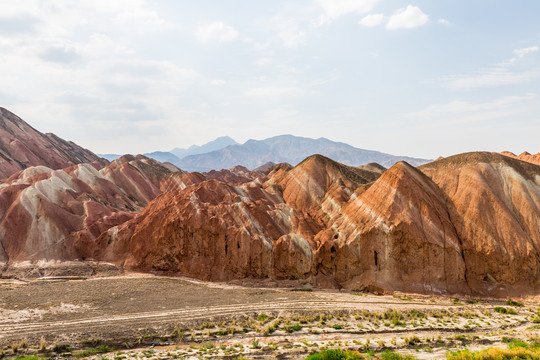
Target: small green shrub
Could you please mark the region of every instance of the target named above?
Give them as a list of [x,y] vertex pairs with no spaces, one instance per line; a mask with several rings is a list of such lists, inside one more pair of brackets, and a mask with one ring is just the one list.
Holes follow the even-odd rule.
[[77,354],[76,357],[87,357],[93,355],[105,353],[113,351],[114,349],[108,346],[100,346],[97,348],[93,348],[85,350]]
[[355,351],[346,351],[338,349],[328,349],[311,355],[306,358],[306,360],[360,360],[364,357],[359,353]]
[[284,329],[286,333],[291,333],[295,331],[299,331],[302,329],[302,325],[298,324],[300,323],[297,323],[293,324],[289,324],[285,325]]
[[55,343],[52,350],[57,353],[69,352],[73,349],[71,347],[65,344],[57,343]]
[[530,359],[535,360],[540,359],[540,351],[536,349],[529,349],[521,347],[516,347],[511,349],[491,348],[476,352],[472,352],[469,350],[463,350],[449,353],[447,356],[447,360],[513,360]]
[[404,338],[405,344],[410,345],[412,345],[411,346],[421,342],[420,338],[416,336],[412,336],[410,337],[406,337]]
[[99,345],[101,341],[102,340],[96,339],[86,339],[82,341],[82,342],[84,346],[95,347]]
[[265,314],[260,314],[257,316],[257,320],[260,321],[264,322],[265,321],[269,318],[269,316]]
[[529,344],[519,339],[510,339],[509,343],[508,341],[507,344],[508,348],[511,349],[518,347],[527,348],[528,348]]
[[510,298],[509,297],[506,301],[506,305],[510,306],[523,307],[524,305],[523,303],[516,301]]

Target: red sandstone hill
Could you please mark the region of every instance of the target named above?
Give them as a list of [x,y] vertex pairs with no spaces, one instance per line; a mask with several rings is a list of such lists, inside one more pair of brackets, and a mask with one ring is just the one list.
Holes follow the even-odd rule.
[[0,183],[0,265],[9,267],[25,261],[56,260],[96,260],[112,262],[119,267],[145,271],[165,271],[210,280],[228,281],[235,279],[300,279],[321,287],[450,294],[455,293],[488,296],[538,294],[540,289],[540,166],[533,163],[536,155],[525,154],[511,156],[485,152],[469,153],[443,158],[417,168],[400,161],[388,169],[374,163],[356,167],[343,165],[321,155],[310,156],[295,167],[285,163],[267,166],[253,171],[240,167],[206,173],[186,173],[173,166],[141,156],[125,156],[109,163],[74,145],[50,135],[43,135],[3,109],[0,118],[0,164],[4,175],[23,168]]
[[382,174],[345,166],[321,156],[312,156],[295,167],[279,166],[273,169],[264,181],[258,180],[234,186],[217,181],[204,181],[162,194],[148,205],[139,216],[105,232],[98,239],[94,256],[135,269],[171,271],[199,278],[223,281],[246,278],[304,279],[316,285],[352,289],[364,288],[432,293],[462,293],[502,296],[538,293],[540,233],[540,166],[516,160],[494,153],[468,153],[447,158],[416,168],[400,161]]
[[33,128],[17,116],[5,109],[0,107],[0,179],[4,179],[21,170],[31,166],[43,165],[53,169],[58,169],[81,163],[87,163],[101,159],[88,150],[84,149],[72,142],[66,141],[51,133],[43,134]]
[[0,262],[9,263],[30,260],[68,260],[85,259],[85,254],[93,252],[94,241],[102,232],[132,218],[143,209],[146,204],[160,194],[163,188],[169,186],[169,179],[177,169],[142,156],[125,156],[101,168],[87,164],[74,165],[64,169],[54,170],[43,166],[31,167],[19,172],[0,185]]
[[524,152],[518,155],[513,154],[515,153],[504,151],[500,154],[510,157],[518,159],[524,161],[532,163],[538,165],[540,165],[540,153],[538,153],[533,155],[527,152]]

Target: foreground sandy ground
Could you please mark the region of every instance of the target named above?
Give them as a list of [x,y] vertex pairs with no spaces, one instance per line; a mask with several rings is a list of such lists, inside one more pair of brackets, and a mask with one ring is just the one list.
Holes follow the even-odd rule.
[[508,305],[502,300],[478,300],[398,294],[381,296],[370,294],[314,290],[300,288],[261,288],[199,282],[185,279],[134,274],[130,276],[74,280],[58,279],[42,279],[30,282],[0,280],[0,357],[22,357],[32,355],[47,358],[167,359],[172,358],[260,358],[301,359],[316,351],[327,348],[355,349],[365,352],[377,352],[388,349],[420,358],[444,358],[447,352],[467,347],[471,350],[503,345],[512,338],[526,340],[539,337],[540,327],[537,299],[520,300],[525,306]]

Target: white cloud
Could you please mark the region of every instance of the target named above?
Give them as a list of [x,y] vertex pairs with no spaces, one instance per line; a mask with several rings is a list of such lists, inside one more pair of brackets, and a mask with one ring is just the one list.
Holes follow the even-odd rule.
[[256,41],[253,39],[249,37],[247,37],[242,40],[243,43],[251,45],[252,49],[256,51],[262,51],[267,49],[270,47],[270,43],[268,42],[263,43]]
[[76,5],[66,0],[57,0],[53,2],[31,1],[26,2],[12,2],[4,16],[15,18],[20,28],[7,27],[11,33],[7,37],[0,31],[0,52],[5,55],[0,65],[0,70],[5,76],[2,80],[10,83],[11,98],[2,97],[3,104],[42,131],[49,131],[97,151],[100,146],[135,151],[136,144],[140,144],[140,136],[148,135],[146,146],[157,146],[164,141],[154,135],[175,124],[176,115],[171,115],[182,110],[178,99],[189,94],[186,90],[198,79],[198,73],[190,68],[189,64],[152,58],[148,53],[141,54],[146,48],[148,42],[147,33],[170,28],[170,24],[159,16],[158,12],[150,9],[145,1],[132,0],[106,1],[77,1]]
[[287,30],[283,30],[278,33],[278,35],[282,41],[283,46],[291,48],[297,47],[306,43],[306,32],[296,29],[289,29]]
[[514,52],[519,58],[523,58],[526,55],[533,52],[537,52],[539,49],[539,47],[537,46],[532,46],[530,47],[518,49],[515,49]]
[[273,41],[277,40],[284,46],[290,48],[294,48],[306,43],[306,33],[303,29],[304,27],[299,18],[295,16],[276,16],[269,19],[268,27],[276,34]]
[[441,18],[440,18],[436,21],[440,24],[445,25],[451,25],[451,22],[445,19]]
[[522,83],[538,78],[540,74],[540,70],[536,69],[522,72],[513,72],[509,69],[505,67],[493,67],[482,71],[478,74],[468,75],[457,75],[445,77],[444,80],[449,88],[456,89],[466,89],[481,88]]
[[419,7],[409,5],[404,9],[399,9],[395,14],[391,16],[386,26],[387,29],[391,30],[405,28],[413,28],[421,26],[425,24],[429,21],[429,15],[423,13]]
[[451,116],[489,111],[496,111],[516,106],[518,104],[538,98],[536,94],[531,93],[523,96],[509,96],[501,97],[492,101],[483,103],[473,103],[461,100],[457,100],[444,104],[439,104],[430,106],[422,110],[406,114],[405,117],[410,118],[424,118],[430,120],[434,120],[447,115]]
[[380,25],[383,21],[384,23],[385,18],[384,14],[370,14],[362,18],[359,22],[359,24],[368,27],[374,27]]
[[207,43],[211,41],[215,41],[228,42],[235,40],[238,36],[238,31],[232,27],[221,22],[217,22],[205,26],[201,26],[196,30],[196,35],[200,42]]
[[260,98],[270,98],[286,96],[293,96],[298,95],[303,93],[302,89],[297,87],[275,86],[267,86],[263,87],[259,87],[250,89],[246,92],[246,96]]
[[217,86],[225,85],[226,83],[226,81],[221,79],[213,79],[212,81],[211,79],[211,84]]
[[132,23],[136,23],[145,25],[144,27],[152,28],[156,30],[165,28],[168,24],[155,12],[139,8],[134,8],[128,7],[129,10],[125,9],[116,16],[116,20],[121,24]]
[[531,81],[540,77],[540,68],[536,67],[528,70],[518,71],[513,70],[514,66],[518,65],[520,59],[528,54],[539,50],[538,45],[520,49],[515,49],[514,52],[517,56],[500,63],[494,65],[485,69],[480,70],[472,74],[463,74],[446,76],[441,79],[449,89],[471,89],[488,87],[523,83]]
[[478,122],[491,122],[497,119],[512,120],[518,119],[523,111],[526,115],[533,108],[538,108],[538,94],[530,93],[522,96],[503,96],[487,102],[477,103],[460,100],[456,100],[443,104],[432,105],[422,110],[409,113],[404,115],[405,118],[418,121],[427,121],[426,126],[431,125],[438,128],[447,125],[453,125]]
[[354,13],[363,14],[367,13],[372,10],[379,0],[316,0],[325,13],[321,16],[320,23],[323,24],[329,23],[333,20],[343,15]]
[[270,64],[272,61],[272,59],[268,57],[260,57],[254,61],[254,64],[258,66],[264,66]]

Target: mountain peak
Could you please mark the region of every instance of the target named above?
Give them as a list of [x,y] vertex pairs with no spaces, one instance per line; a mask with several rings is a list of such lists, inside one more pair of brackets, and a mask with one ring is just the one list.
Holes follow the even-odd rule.
[[468,166],[471,167],[477,166],[478,163],[483,163],[493,165],[503,164],[512,168],[523,177],[534,180],[540,173],[540,167],[532,161],[523,160],[516,156],[512,157],[494,152],[470,152],[452,156],[423,165],[419,167],[422,171],[427,168],[428,170],[446,168],[456,169]]
[[231,145],[235,145],[239,144],[235,140],[228,136],[221,136],[209,142],[202,145],[193,145],[186,149],[180,148],[175,148],[169,152],[180,158],[183,158],[187,156],[201,154],[218,150],[226,147]]
[[0,108],[0,178],[7,178],[11,175],[21,170],[31,166],[43,165],[52,169],[58,169],[81,163],[99,160],[99,157],[90,151],[81,147],[70,141],[66,141],[51,133],[44,134],[33,128],[22,119],[5,108]]
[[202,153],[183,158],[176,165],[183,169],[195,171],[207,171],[214,169],[230,168],[235,165],[242,165],[252,170],[268,162],[297,164],[313,154],[318,154],[333,159],[338,162],[351,166],[357,166],[371,162],[375,162],[385,167],[389,167],[399,160],[405,160],[415,166],[428,162],[430,160],[418,159],[402,156],[396,156],[375,151],[360,149],[344,143],[332,141],[325,138],[314,139],[287,134],[275,136],[261,140],[250,139],[243,144],[217,150],[212,152]]

